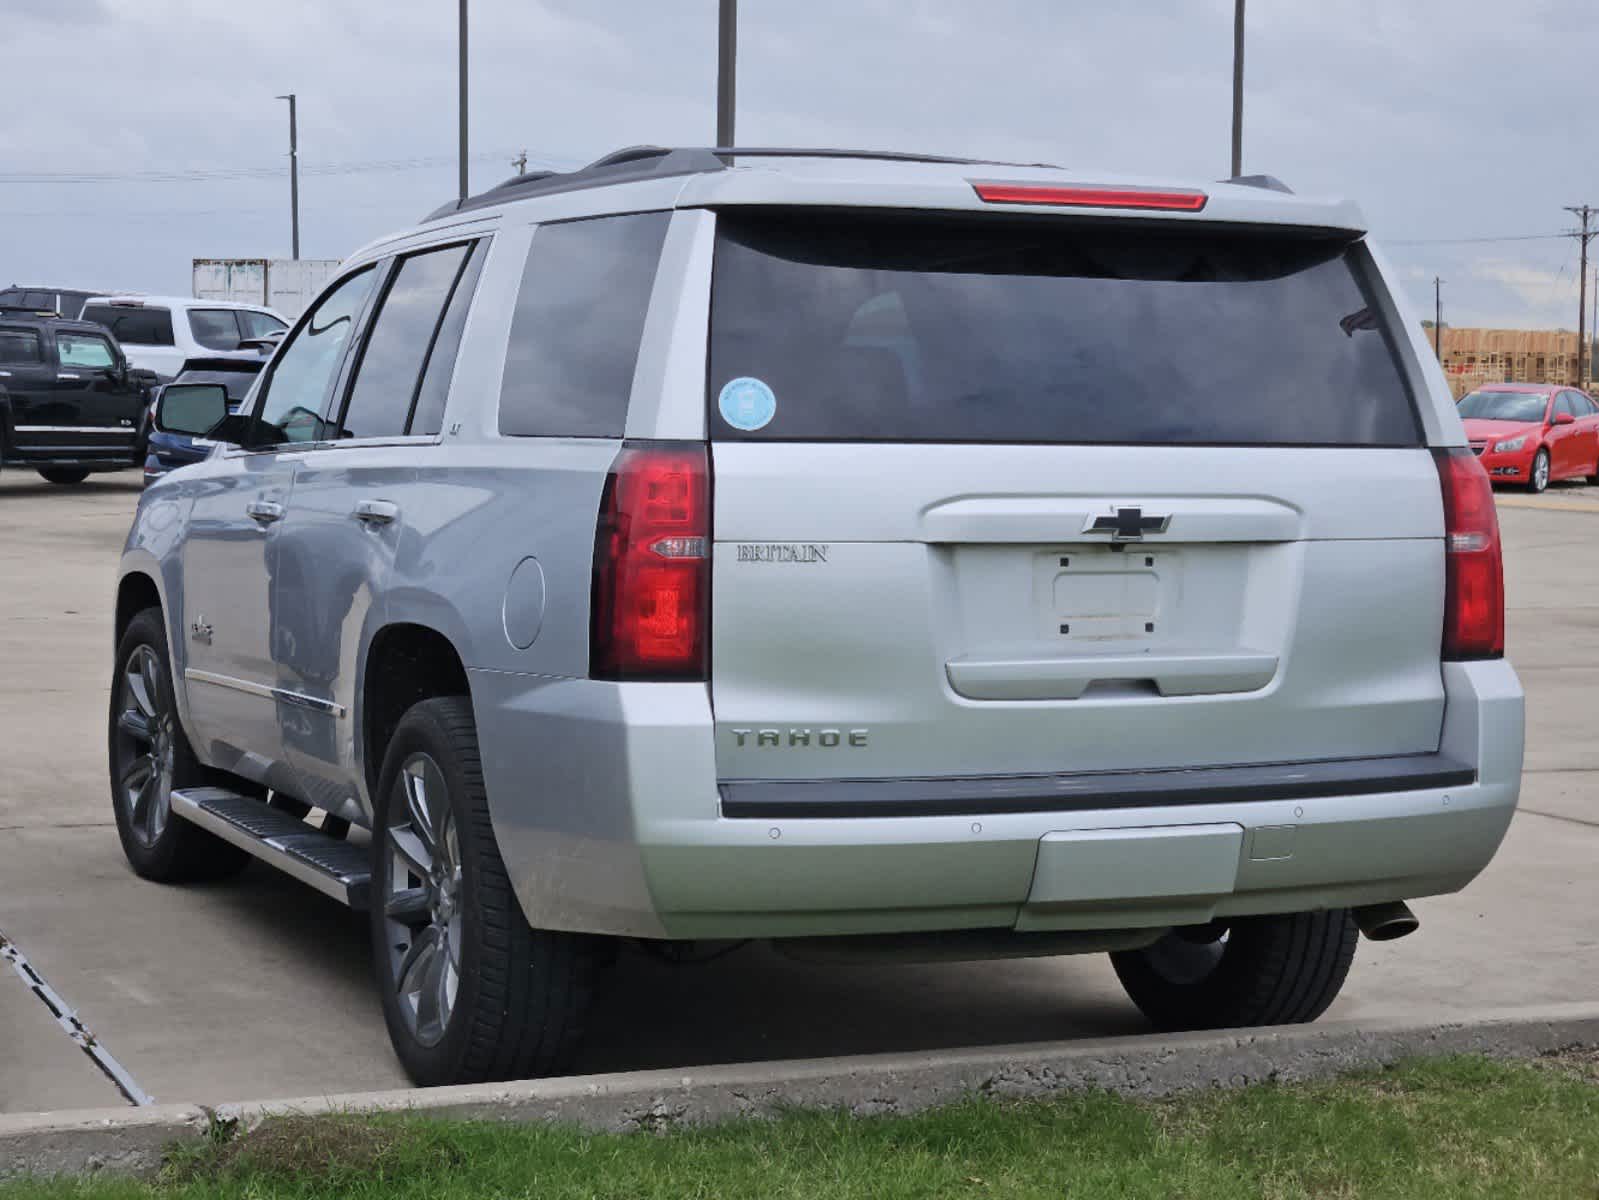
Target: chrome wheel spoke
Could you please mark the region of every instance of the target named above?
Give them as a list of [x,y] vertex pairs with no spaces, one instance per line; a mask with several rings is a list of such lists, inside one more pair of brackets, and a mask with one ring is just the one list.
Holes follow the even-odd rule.
[[430,864],[436,854],[439,824],[437,809],[445,801],[443,784],[430,760],[424,757],[407,762],[402,772],[407,808],[412,829],[425,844],[428,851]]
[[[402,867],[412,875],[425,882],[430,879],[433,868],[433,856],[428,845],[412,830],[404,828],[390,828],[388,836],[397,861],[395,866]],[[395,882],[400,882],[396,873]]]
[[153,721],[135,706],[122,712],[118,719],[118,726],[121,731],[137,740],[147,744],[153,740],[154,730]]
[[425,886],[406,888],[392,892],[385,903],[385,915],[391,919],[412,927],[423,923],[430,915],[431,909],[429,889]]
[[139,713],[150,719],[156,718],[160,712],[159,667],[153,651],[147,646],[140,646],[134,652],[129,661],[126,677],[130,693]]

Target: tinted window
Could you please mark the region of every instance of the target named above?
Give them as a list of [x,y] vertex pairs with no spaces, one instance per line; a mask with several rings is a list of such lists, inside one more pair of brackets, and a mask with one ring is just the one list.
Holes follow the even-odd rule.
[[426,359],[449,295],[470,247],[459,245],[402,257],[382,298],[363,349],[339,434],[357,439],[404,434]]
[[237,349],[241,335],[239,323],[233,311],[224,309],[192,309],[187,314],[191,334],[198,344],[208,349],[227,350]]
[[488,242],[476,243],[456,283],[426,366],[414,408],[409,431],[413,434],[430,435],[440,433],[451,380],[467,315],[486,253]]
[[244,336],[253,338],[266,336],[283,330],[287,327],[284,322],[268,314],[247,310],[237,310],[236,315],[245,331]]
[[41,311],[57,311],[58,298],[55,293],[43,291],[30,291],[23,294],[23,306]]
[[164,308],[126,307],[99,304],[86,306],[81,319],[103,325],[123,344],[169,346],[175,344],[170,311]]
[[753,213],[719,217],[710,342],[710,427],[717,438],[1045,443],[1418,445],[1421,432],[1391,342],[1361,283],[1354,250],[1344,242],[1289,234],[1201,232],[1140,223],[1138,229],[1043,222],[873,220]]
[[60,366],[93,369],[115,367],[117,360],[110,344],[104,337],[96,334],[74,333],[58,330],[55,338]]
[[19,364],[35,364],[44,362],[41,339],[35,331],[21,329],[0,328],[0,363]]
[[322,416],[346,347],[375,279],[375,270],[369,266],[342,281],[321,298],[309,316],[281,350],[257,404],[257,422],[254,435],[257,444],[324,440],[326,424]]
[[85,303],[93,293],[79,292],[62,292],[58,294],[61,310],[61,315],[69,319],[78,319]]
[[650,213],[544,225],[535,232],[516,304],[501,392],[499,428],[504,435],[621,436],[645,317],[669,214]]
[[1471,392],[1458,402],[1459,415],[1464,419],[1484,419],[1514,421],[1543,421],[1548,404],[1548,396],[1544,393],[1489,390]]

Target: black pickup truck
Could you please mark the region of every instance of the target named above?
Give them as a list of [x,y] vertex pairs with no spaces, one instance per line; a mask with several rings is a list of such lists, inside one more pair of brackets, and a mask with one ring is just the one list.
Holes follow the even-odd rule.
[[103,326],[30,310],[0,307],[0,466],[35,468],[49,483],[80,484],[91,472],[119,470],[141,464],[145,455],[141,418],[156,380],[153,373],[130,369],[123,351]]

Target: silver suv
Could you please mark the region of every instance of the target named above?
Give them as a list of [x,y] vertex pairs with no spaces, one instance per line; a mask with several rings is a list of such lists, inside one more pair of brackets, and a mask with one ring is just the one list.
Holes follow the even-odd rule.
[[767,938],[796,953],[973,958],[1108,951],[1133,1001],[1162,1029],[1311,1021],[1339,992],[1358,941],[1413,929],[1406,899],[1461,889],[1494,855],[1516,806],[1523,745],[1523,693],[1503,654],[1502,554],[1492,498],[1421,331],[1349,203],[1294,196],[1270,179],[1180,186],[994,163],[831,152],[636,149],[567,175],[520,176],[356,253],[284,341],[236,417],[189,399],[170,421],[219,445],[144,493],[120,565],[109,736],[115,818],[133,869],[159,881],[225,875],[255,856],[370,914],[383,1011],[404,1068],[424,1084],[550,1073],[569,1059],[596,976],[619,937],[667,943]]

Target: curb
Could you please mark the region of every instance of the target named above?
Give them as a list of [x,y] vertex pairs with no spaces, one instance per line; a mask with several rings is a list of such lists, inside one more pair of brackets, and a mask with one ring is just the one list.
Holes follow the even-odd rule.
[[1450,1022],[1373,1024],[1338,1022],[1237,1032],[1141,1036],[926,1052],[770,1062],[385,1092],[219,1105],[214,1111],[192,1104],[0,1116],[0,1177],[108,1172],[147,1174],[158,1168],[167,1146],[204,1137],[214,1118],[247,1130],[276,1115],[403,1111],[436,1118],[558,1122],[593,1131],[652,1131],[742,1117],[767,1116],[795,1107],[843,1109],[858,1115],[911,1113],[978,1094],[1022,1098],[1096,1088],[1135,1098],[1152,1098],[1182,1091],[1317,1079],[1414,1057],[1469,1053],[1498,1058],[1525,1058],[1579,1046],[1599,1046],[1599,1004],[1567,1004],[1484,1013]]

